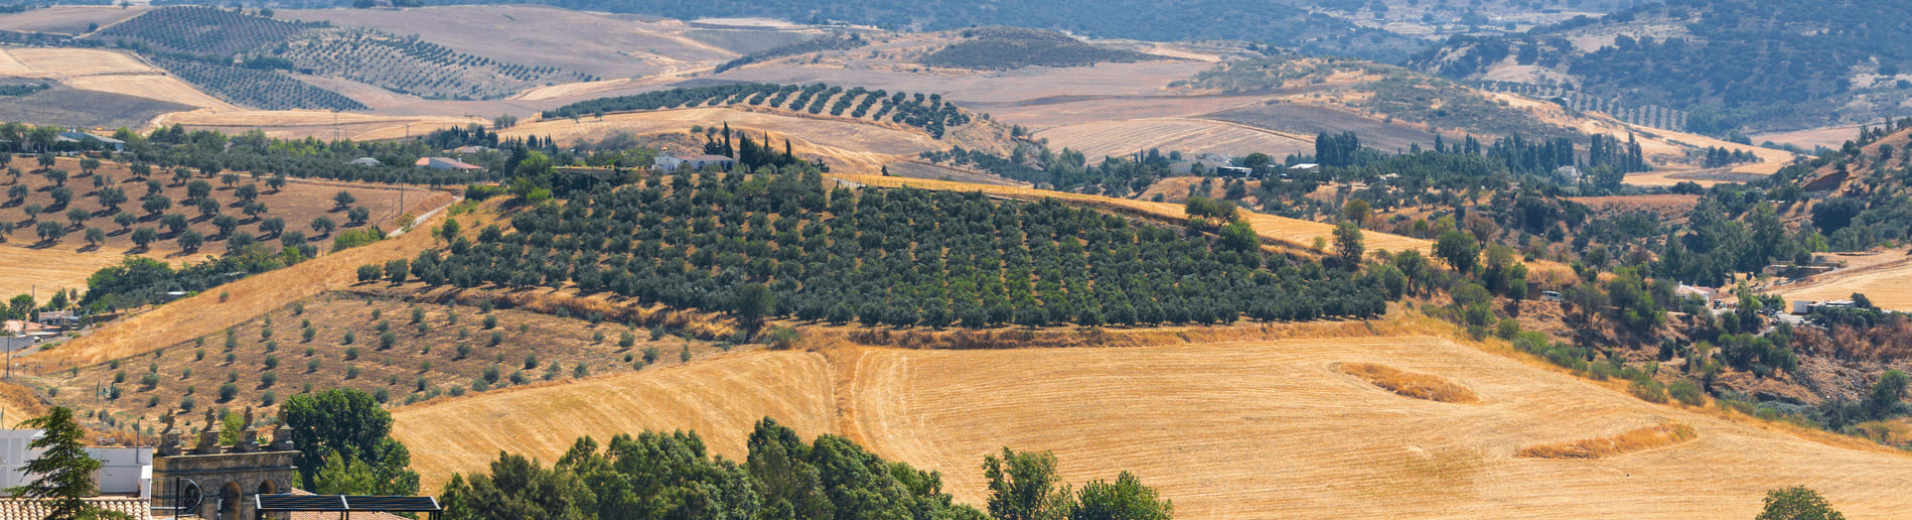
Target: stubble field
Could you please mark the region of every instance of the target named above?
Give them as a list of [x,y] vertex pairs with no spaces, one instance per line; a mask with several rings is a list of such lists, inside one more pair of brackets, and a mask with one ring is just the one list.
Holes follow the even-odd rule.
[[[1747,518],[1756,513],[1765,490],[1790,485],[1813,486],[1852,518],[1887,518],[1911,506],[1912,467],[1901,453],[1850,446],[1835,446],[1686,409],[1649,404],[1612,389],[1439,338],[1377,337],[1112,348],[1023,349],[994,351],[870,350],[834,357],[788,352],[747,353],[683,367],[406,407],[397,412],[400,439],[445,448],[414,451],[414,464],[436,483],[449,471],[480,471],[501,449],[552,461],[579,435],[603,436],[615,431],[695,429],[721,454],[736,459],[753,420],[768,415],[808,436],[826,432],[846,435],[886,457],[943,472],[947,489],[963,502],[980,505],[987,494],[979,462],[1002,447],[1055,451],[1065,480],[1112,479],[1119,470],[1132,471],[1174,501],[1180,518],[1347,518],[1352,510],[1367,518]],[[1375,387],[1336,368],[1340,363],[1370,363],[1444,378],[1481,396],[1477,405],[1412,399]],[[1516,456],[1523,449],[1614,437],[1667,424],[1690,426],[1695,436],[1598,459],[1553,459]]]

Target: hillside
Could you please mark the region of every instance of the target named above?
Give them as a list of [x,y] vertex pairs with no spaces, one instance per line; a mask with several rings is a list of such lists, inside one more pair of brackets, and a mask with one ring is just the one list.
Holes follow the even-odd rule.
[[[398,410],[398,437],[413,443],[455,438],[449,449],[414,452],[414,462],[435,483],[452,471],[475,471],[502,449],[552,461],[579,435],[604,436],[634,428],[698,430],[719,454],[740,458],[750,419],[766,414],[809,435],[828,432],[848,436],[884,457],[943,472],[949,490],[965,503],[980,504],[986,494],[975,461],[1001,447],[1056,451],[1065,479],[1111,478],[1118,469],[1132,470],[1175,502],[1178,518],[1259,518],[1274,514],[1310,518],[1341,517],[1352,511],[1392,518],[1439,518],[1507,514],[1538,518],[1578,518],[1616,514],[1638,518],[1751,517],[1763,493],[1778,482],[1813,486],[1854,518],[1886,516],[1909,505],[1899,488],[1912,479],[1895,453],[1823,444],[1776,430],[1718,419],[1711,412],[1652,405],[1606,388],[1438,338],[1369,333],[1357,325],[1337,334],[1309,327],[1289,332],[1338,335],[1337,339],[1277,339],[1114,348],[1027,349],[987,351],[825,349],[824,355],[759,351],[668,369],[419,405]],[[1589,461],[1516,457],[1523,448],[1596,439],[1663,424],[1691,426],[1697,440]],[[1482,404],[1452,404],[1405,398],[1338,372],[1335,363],[1367,362],[1444,378],[1482,395]]]
[[[1076,0],[1040,2],[1025,0],[993,3],[988,9],[976,9],[961,3],[926,3],[892,0],[853,2],[842,1],[732,0],[687,3],[661,0],[549,2],[570,9],[662,16],[684,20],[753,17],[814,23],[841,23],[899,29],[949,30],[980,26],[1012,26],[1066,31],[1093,37],[1166,41],[1200,39],[1236,39],[1303,48],[1313,52],[1348,54],[1393,59],[1409,53],[1413,40],[1381,30],[1364,28],[1330,16],[1313,14],[1305,4],[1256,2],[1236,0],[1199,0],[1192,2],[1162,2],[1155,0],[1124,0],[1116,2]],[[500,2],[473,2],[458,3],[488,4]]]
[[1162,59],[1162,57],[1131,51],[1099,48],[1058,32],[1008,27],[983,27],[961,31],[962,39],[923,58],[922,62],[929,66],[982,70],[1006,70],[1032,66],[1064,67],[1077,66],[1093,66],[1098,63],[1118,63]]
[[1910,112],[1901,102],[1912,98],[1912,73],[1900,70],[1912,61],[1912,46],[1896,36],[1912,28],[1912,11],[1905,3],[1886,0],[1843,0],[1829,4],[1762,0],[1733,0],[1716,2],[1681,1],[1647,4],[1594,19],[1584,18],[1505,37],[1457,37],[1410,60],[1415,67],[1458,79],[1505,81],[1558,89],[1561,96],[1617,99],[1607,110],[1656,106],[1683,111],[1686,130],[1711,135],[1861,123]]

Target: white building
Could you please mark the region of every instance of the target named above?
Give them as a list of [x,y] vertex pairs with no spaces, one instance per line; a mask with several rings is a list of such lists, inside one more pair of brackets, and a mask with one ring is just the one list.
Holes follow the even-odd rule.
[[[153,450],[145,447],[125,448],[108,448],[92,447],[87,449],[88,455],[103,462],[102,468],[93,476],[101,494],[136,496],[143,499],[151,499]],[[42,450],[29,448],[30,443],[44,434],[41,430],[12,429],[0,431],[0,490],[30,484],[33,479],[25,470],[26,463],[42,455]]]

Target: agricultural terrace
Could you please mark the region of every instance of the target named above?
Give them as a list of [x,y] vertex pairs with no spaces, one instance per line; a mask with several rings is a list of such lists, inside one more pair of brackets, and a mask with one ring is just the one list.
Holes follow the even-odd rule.
[[618,112],[734,105],[773,108],[819,115],[827,109],[830,115],[875,121],[888,121],[920,128],[939,139],[950,129],[969,124],[972,119],[970,114],[943,100],[939,94],[910,94],[902,92],[872,91],[857,86],[849,89],[819,83],[805,86],[752,83],[704,87],[679,88],[636,95],[596,99],[563,106],[544,112],[545,119],[576,118]]
[[209,6],[172,6],[153,9],[127,20],[105,27],[91,37],[124,46],[136,46],[135,42],[143,44],[153,50],[199,55],[231,55],[289,39],[320,25],[277,20]]
[[[207,407],[257,407],[269,416],[284,397],[320,389],[353,388],[374,396],[378,402],[395,406],[443,396],[456,396],[535,383],[642,370],[652,366],[678,365],[722,351],[714,344],[587,317],[482,306],[409,303],[382,295],[369,284],[364,292],[330,292],[266,312],[228,329],[160,346],[148,353],[41,376],[32,382],[35,387],[54,388],[53,402],[104,411],[90,419],[103,429],[138,422],[154,425],[168,411],[198,413]],[[93,401],[93,388],[106,388],[107,400]]]
[[824,190],[820,177],[811,175],[687,175],[655,176],[622,189],[574,194],[568,203],[543,205],[512,218],[510,232],[487,227],[474,242],[458,239],[445,254],[427,253],[408,266],[365,266],[372,277],[408,274],[434,285],[568,288],[681,307],[733,313],[745,322],[773,315],[836,323],[982,327],[998,325],[1224,323],[1246,316],[1263,320],[1304,320],[1328,317],[1370,317],[1382,313],[1391,296],[1378,280],[1312,261],[1265,254],[1253,232],[1223,233],[1224,239],[1188,235],[1184,229],[1139,223],[1091,209],[1077,209],[1055,201],[995,201],[981,194],[912,190]]

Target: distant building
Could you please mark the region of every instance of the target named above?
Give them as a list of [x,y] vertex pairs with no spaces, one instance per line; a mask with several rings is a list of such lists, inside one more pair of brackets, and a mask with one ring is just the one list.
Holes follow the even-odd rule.
[[440,170],[483,171],[483,167],[444,157],[427,157],[418,159],[414,166],[425,168]]
[[36,322],[43,326],[66,329],[71,328],[77,328],[80,323],[80,317],[71,311],[46,311],[40,313]]
[[735,164],[735,160],[725,156],[702,154],[694,154],[678,155],[664,154],[656,157],[653,164],[659,169],[666,172],[672,172],[680,168],[688,168],[692,170],[700,170],[713,166],[726,171],[730,170]]
[[1565,181],[1576,182],[1581,179],[1583,174],[1577,166],[1571,165],[1557,167],[1554,171],[1555,176]]
[[124,141],[89,133],[69,131],[58,133],[55,138],[57,142],[69,142],[78,143],[90,147],[95,146],[110,149],[116,152],[123,151]]
[[487,147],[475,145],[468,145],[450,150],[455,153],[466,154],[473,154],[490,150]]
[[[140,498],[149,500],[152,496],[152,480],[153,450],[149,447],[114,448],[102,447],[87,447],[87,455],[102,462],[102,467],[94,473],[94,481],[99,491],[105,494],[122,495],[122,499]],[[26,462],[41,456],[42,450],[27,447],[33,440],[44,435],[42,430],[18,429],[14,430],[0,430],[0,487],[10,488],[29,484],[33,477],[25,472]],[[25,507],[15,500],[0,500],[7,504],[1,507]],[[8,516],[0,513],[0,519],[41,517]],[[9,423],[26,418],[8,418]]]
[[368,157],[362,157],[350,161],[346,164],[357,166],[368,167],[376,167],[382,165],[380,161],[374,158]]
[[1319,165],[1315,163],[1300,163],[1289,167],[1289,169],[1298,170],[1314,170],[1319,168]]

